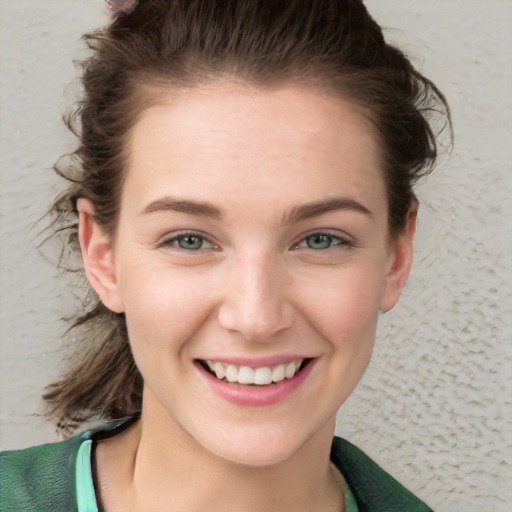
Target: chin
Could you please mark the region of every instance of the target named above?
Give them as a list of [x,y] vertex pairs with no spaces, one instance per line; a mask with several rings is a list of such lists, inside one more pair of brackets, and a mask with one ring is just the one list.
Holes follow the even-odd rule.
[[276,442],[269,443],[265,441],[257,443],[247,442],[233,443],[229,446],[213,447],[213,453],[227,461],[237,465],[258,468],[273,466],[281,464],[292,458],[299,451],[300,447],[295,445],[288,440],[284,440],[280,443],[276,438]]
[[[293,425],[273,425],[248,428],[238,427],[234,433],[233,428],[222,437],[195,439],[208,451],[221,458],[234,464],[251,467],[263,467],[279,465],[296,457],[300,457],[301,453],[308,451],[308,445],[317,441],[330,446],[334,432],[334,419],[322,428],[297,431],[297,427],[300,423]],[[226,431],[217,427],[215,433]]]

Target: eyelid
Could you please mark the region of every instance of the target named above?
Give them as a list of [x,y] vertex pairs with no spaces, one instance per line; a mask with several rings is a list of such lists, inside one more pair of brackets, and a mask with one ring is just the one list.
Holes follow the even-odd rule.
[[[197,253],[209,250],[218,250],[219,246],[215,242],[211,241],[211,237],[200,231],[192,230],[179,230],[168,233],[160,238],[156,244],[156,247],[165,249],[168,248],[183,252]],[[181,238],[188,237],[198,237],[202,239],[204,244],[210,245],[207,247],[202,247],[199,249],[194,250],[182,248],[178,246],[177,241]]]
[[337,230],[326,228],[328,229],[316,229],[301,235],[297,242],[293,243],[291,249],[301,249],[300,244],[305,243],[308,238],[317,235],[325,235],[333,239],[342,242],[331,246],[327,249],[336,248],[346,248],[357,247],[358,245],[354,239],[354,238],[345,233],[341,232]]

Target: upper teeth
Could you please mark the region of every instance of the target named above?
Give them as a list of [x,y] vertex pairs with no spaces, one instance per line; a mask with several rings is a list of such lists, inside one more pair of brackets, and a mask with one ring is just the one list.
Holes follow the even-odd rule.
[[246,366],[237,366],[232,364],[228,364],[217,361],[205,360],[206,364],[219,380],[226,380],[231,383],[236,383],[250,385],[266,385],[283,381],[285,378],[290,379],[295,375],[303,363],[303,359],[299,359],[286,364],[281,364],[273,368],[268,366],[253,368]]

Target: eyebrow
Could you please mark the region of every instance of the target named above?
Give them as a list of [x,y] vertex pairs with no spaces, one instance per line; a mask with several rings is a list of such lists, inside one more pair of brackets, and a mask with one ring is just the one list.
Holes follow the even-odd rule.
[[[366,207],[360,203],[350,198],[331,198],[331,199],[309,203],[295,207],[285,216],[283,224],[289,224],[322,215],[329,212],[338,210],[353,211],[358,212],[373,218],[372,212]],[[220,209],[209,203],[169,197],[168,196],[156,200],[147,205],[143,210],[141,214],[148,214],[156,212],[176,212],[199,216],[211,217],[217,219],[222,219],[222,213]]]
[[285,218],[285,223],[292,223],[297,222],[325,214],[329,212],[339,210],[359,212],[369,217],[373,217],[373,213],[366,207],[360,203],[350,198],[337,197],[326,200],[311,203],[295,207]]
[[155,200],[146,206],[141,213],[144,214],[148,214],[156,212],[175,212],[201,216],[211,217],[219,220],[222,216],[221,210],[209,203],[205,202],[201,202],[182,199],[169,197],[165,197]]

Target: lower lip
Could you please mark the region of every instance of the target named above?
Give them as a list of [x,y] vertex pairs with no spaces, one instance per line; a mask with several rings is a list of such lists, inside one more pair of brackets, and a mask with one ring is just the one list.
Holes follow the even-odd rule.
[[201,373],[206,379],[210,387],[215,394],[227,401],[237,405],[250,406],[265,406],[275,404],[284,400],[297,390],[304,382],[311,372],[316,361],[312,359],[304,368],[291,379],[287,379],[275,384],[264,386],[259,386],[243,385],[235,383],[229,383],[218,379],[208,372],[201,364],[197,362],[196,366]]

